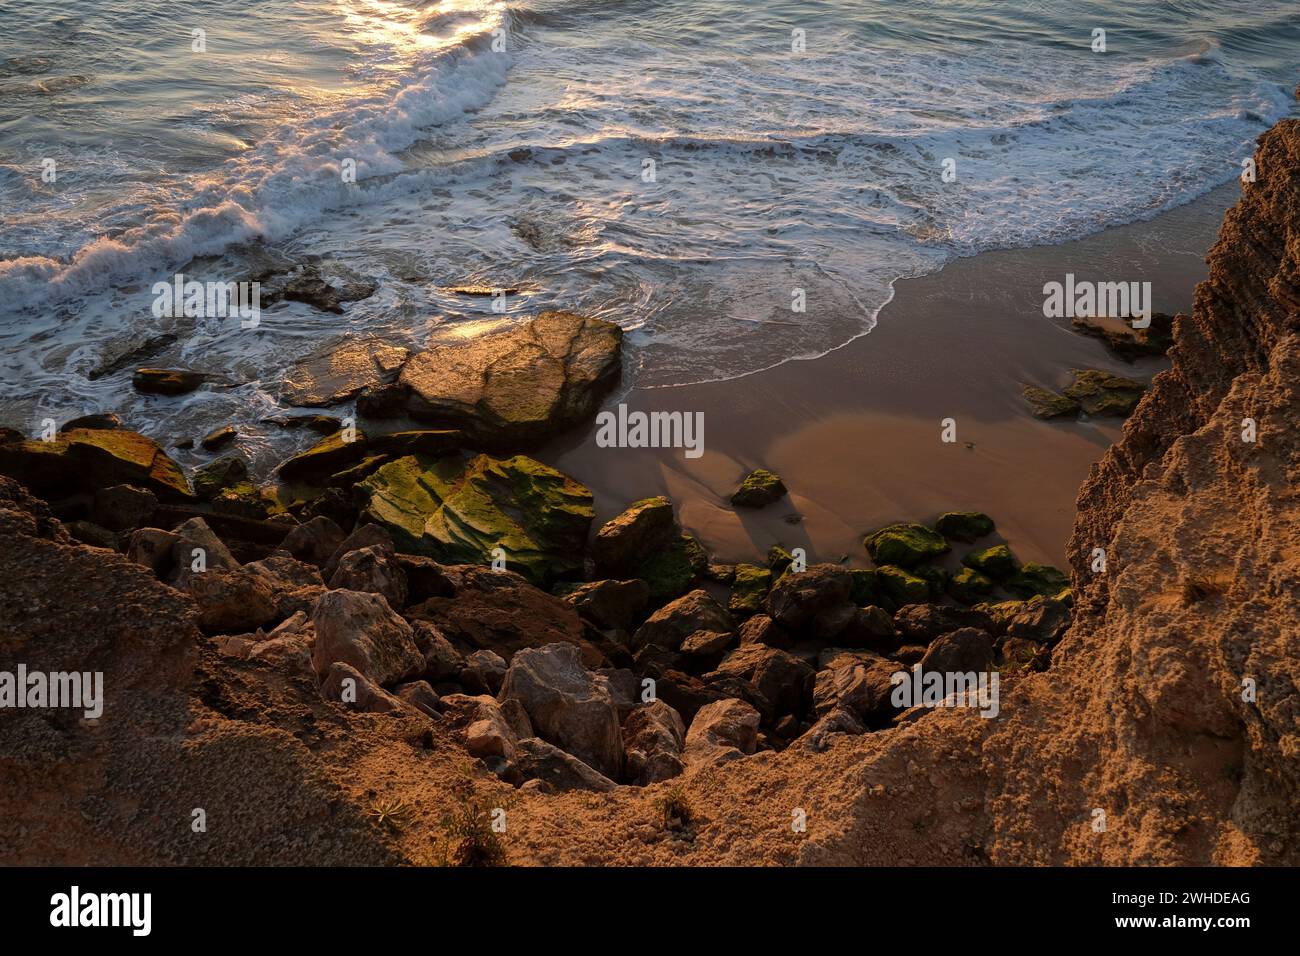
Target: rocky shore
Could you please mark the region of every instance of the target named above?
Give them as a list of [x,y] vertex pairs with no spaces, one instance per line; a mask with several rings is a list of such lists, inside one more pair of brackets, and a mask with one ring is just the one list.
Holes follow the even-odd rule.
[[[1296,863],[1300,765],[1296,758],[1297,505],[1300,319],[1300,123],[1283,122],[1261,140],[1257,181],[1228,218],[1192,315],[1172,320],[1173,366],[1140,398],[1122,382],[1089,382],[1069,400],[1138,403],[1124,433],[1083,486],[1069,575],[1015,558],[988,515],[963,510],[863,532],[864,569],[817,562],[778,547],[746,564],[718,565],[680,525],[668,497],[642,499],[595,529],[591,493],[573,477],[526,457],[545,438],[589,420],[620,374],[620,333],[612,324],[559,312],[461,348],[394,356],[371,344],[300,364],[285,381],[307,408],[354,396],[363,415],[399,426],[365,432],[346,420],[257,487],[238,457],[221,456],[188,477],[157,443],[107,416],[40,438],[0,435],[0,652],[33,668],[104,672],[107,701],[97,722],[64,711],[14,712],[0,726],[0,764],[19,786],[0,800],[0,839],[20,862],[120,863],[753,862],[866,863]],[[1001,715],[894,703],[892,676],[919,664],[925,670],[995,672],[1002,677]],[[737,475],[732,507],[766,507],[787,492],[777,474]],[[448,824],[464,806],[506,813],[504,833],[490,837]],[[1261,442],[1242,442],[1243,420],[1256,421]]]

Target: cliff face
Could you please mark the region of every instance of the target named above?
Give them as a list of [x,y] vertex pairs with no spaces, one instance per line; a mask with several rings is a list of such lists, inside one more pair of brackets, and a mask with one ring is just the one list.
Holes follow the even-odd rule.
[[[188,600],[119,556],[78,547],[13,483],[0,485],[0,662],[39,658],[52,668],[103,670],[117,692],[99,728],[28,712],[0,717],[0,844],[16,850],[5,862],[429,863],[450,794],[467,778],[488,806],[511,805],[505,842],[511,863],[1129,864],[1300,864],[1300,340],[1300,122],[1286,121],[1260,139],[1258,177],[1226,219],[1191,315],[1176,322],[1172,369],[1161,376],[1081,490],[1071,552],[1079,609],[1049,671],[1004,681],[1000,717],[987,721],[968,710],[937,710],[890,731],[836,738],[823,754],[798,745],[691,773],[679,781],[701,818],[692,840],[678,839],[656,827],[655,801],[670,785],[546,796],[514,791],[474,763],[435,724],[345,712],[323,701],[314,683],[218,655],[196,630]],[[407,801],[417,817],[401,831],[374,827],[366,814],[378,799]],[[194,808],[205,808],[209,828],[200,836],[191,826]],[[1091,570],[1096,548],[1106,550],[1105,572]],[[1242,440],[1246,418],[1256,422],[1256,441]]]

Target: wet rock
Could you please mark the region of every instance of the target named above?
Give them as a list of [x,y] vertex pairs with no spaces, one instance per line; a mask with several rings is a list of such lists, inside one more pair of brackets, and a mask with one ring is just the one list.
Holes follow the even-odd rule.
[[95,413],[75,418],[68,421],[59,429],[60,433],[80,429],[119,430],[124,429],[125,425],[120,417],[113,413]]
[[591,492],[578,482],[523,455],[503,460],[480,454],[467,460],[457,456],[436,459],[412,455],[384,465],[357,487],[365,518],[386,527],[402,551],[425,555],[441,562],[490,564],[502,554],[507,568],[544,587],[558,578],[582,572],[584,545],[593,516]]
[[683,759],[687,765],[709,765],[736,759],[755,752],[760,715],[751,705],[739,700],[723,700],[702,706],[691,721],[686,737]]
[[644,561],[646,556],[667,546],[678,534],[671,501],[661,496],[636,501],[614,518],[604,524],[597,532],[591,546],[591,554],[599,570],[617,576],[627,576]]
[[563,594],[563,600],[572,607],[586,620],[603,630],[614,629],[629,630],[643,613],[649,598],[649,587],[644,581],[634,579],[625,581],[613,580],[595,581],[574,586]]
[[617,778],[624,754],[617,712],[606,687],[595,679],[583,668],[577,649],[569,644],[555,644],[522,650],[513,656],[499,695],[500,699],[516,699],[522,704],[538,734],[608,777]]
[[365,454],[365,435],[359,430],[342,429],[323,439],[308,449],[282,462],[277,470],[282,479],[289,481],[328,483],[328,479],[336,473],[359,462]]
[[737,491],[732,495],[730,500],[733,506],[753,508],[761,508],[778,500],[787,494],[787,490],[781,479],[772,472],[758,468],[745,477]]
[[517,742],[515,767],[528,780],[541,780],[557,792],[584,790],[598,792],[608,792],[617,788],[617,784],[578,758],[540,738],[530,738]]
[[1115,318],[1093,318],[1077,317],[1072,320],[1072,327],[1080,333],[1100,339],[1110,353],[1129,363],[1143,357],[1164,356],[1173,343],[1173,316],[1165,313],[1154,313],[1147,329],[1134,329],[1127,320]]
[[934,530],[948,540],[954,540],[968,543],[991,534],[995,531],[995,525],[992,519],[983,513],[967,511],[965,512],[951,512],[941,515],[935,522]]
[[234,426],[226,425],[213,430],[200,439],[199,444],[204,450],[215,451],[234,441],[238,435],[238,431]]
[[411,626],[392,611],[383,597],[372,593],[338,590],[327,592],[320,597],[311,615],[316,635],[313,651],[313,663],[318,673],[324,674],[335,661],[347,663],[381,685],[417,676],[424,668],[425,659],[416,646]]
[[373,294],[377,287],[375,282],[337,263],[326,261],[303,263],[281,273],[263,273],[257,277],[260,282],[260,300],[263,308],[282,300],[300,302],[324,311],[342,314],[342,304],[364,299]]
[[925,561],[947,552],[951,549],[942,535],[920,524],[908,523],[897,523],[883,528],[867,536],[864,541],[867,552],[877,565],[894,565],[910,570]]
[[409,349],[374,338],[345,340],[328,346],[300,360],[285,371],[280,399],[286,404],[299,407],[318,407],[336,404],[351,399],[364,389],[392,382],[409,356]]
[[324,566],[338,549],[345,539],[344,531],[332,520],[323,516],[317,516],[293,528],[283,540],[281,547],[297,559],[314,565],[319,568]]
[[0,444],[0,474],[11,477],[39,496],[54,501],[73,495],[124,484],[143,488],[153,493],[162,501],[188,501],[193,497],[183,471],[153,441],[135,432],[124,430],[76,429],[63,432],[50,441],[30,440]]
[[102,363],[88,373],[87,378],[92,381],[130,369],[137,368],[143,363],[153,359],[178,341],[177,335],[170,333],[164,333],[148,338],[138,346],[130,350]]
[[343,424],[342,420],[336,417],[320,414],[295,416],[280,416],[264,419],[262,424],[273,424],[279,427],[290,429],[306,428],[321,435],[330,435],[340,430]]
[[960,673],[989,671],[993,663],[993,650],[991,638],[985,631],[967,627],[942,635],[932,643],[920,663],[922,672]]
[[600,400],[620,379],[622,330],[612,323],[564,312],[544,312],[532,321],[505,332],[484,336],[460,346],[436,346],[409,359],[399,379],[410,392],[408,411],[416,419],[461,428],[470,440],[485,448],[517,450],[537,444],[594,416]]
[[91,514],[97,523],[112,531],[126,531],[141,527],[150,519],[158,505],[158,497],[146,489],[124,484],[96,490],[92,499]]
[[748,644],[733,650],[718,666],[717,673],[747,680],[771,703],[777,716],[788,714],[800,715],[808,709],[815,677],[814,668],[788,652],[760,644]]
[[339,703],[346,708],[364,712],[379,713],[389,713],[400,712],[403,708],[402,701],[384,690],[369,678],[347,663],[338,661],[330,664],[321,682],[321,693],[326,699]]
[[153,394],[171,396],[186,394],[195,390],[211,378],[211,375],[188,369],[137,368],[132,375],[132,385],[136,391],[146,394]]
[[680,775],[684,768],[681,756],[685,742],[685,725],[681,717],[672,707],[659,699],[630,712],[623,725],[623,736],[625,744],[625,767],[627,780],[635,785],[644,786]]
[[1145,391],[1145,386],[1139,382],[1097,370],[1076,370],[1074,382],[1063,391],[1064,396],[1078,403],[1088,415],[1126,417],[1133,412]]
[[639,649],[649,646],[655,646],[668,651],[677,651],[685,639],[696,632],[728,633],[735,630],[731,616],[705,591],[701,589],[690,592],[656,611],[637,631],[633,637],[633,647]]
[[407,598],[407,582],[405,573],[392,551],[381,546],[371,546],[350,551],[343,555],[329,580],[330,588],[381,594],[392,609],[399,610],[406,606]]

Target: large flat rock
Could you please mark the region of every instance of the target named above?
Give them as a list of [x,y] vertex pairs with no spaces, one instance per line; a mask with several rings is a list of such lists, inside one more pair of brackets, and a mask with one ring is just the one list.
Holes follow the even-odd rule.
[[479,338],[465,345],[436,347],[412,357],[401,371],[400,382],[408,391],[408,412],[415,418],[442,426],[460,427],[477,446],[492,450],[517,451],[535,445],[593,416],[601,399],[620,379],[622,330],[612,323],[566,312],[550,311],[519,327]]
[[320,350],[302,359],[285,372],[282,389],[282,399],[287,404],[299,407],[322,407],[345,401],[355,396],[364,388],[393,381],[410,353],[408,349],[372,338],[345,340]]

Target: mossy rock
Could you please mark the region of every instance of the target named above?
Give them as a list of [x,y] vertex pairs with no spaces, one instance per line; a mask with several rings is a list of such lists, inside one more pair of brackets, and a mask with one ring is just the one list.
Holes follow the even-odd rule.
[[773,545],[769,550],[767,556],[768,564],[773,576],[774,581],[780,578],[789,568],[793,562],[793,555],[788,551],[779,545]]
[[972,568],[997,581],[1005,580],[1017,571],[1019,563],[1007,545],[1000,544],[981,550],[968,553],[962,560],[962,564],[969,568]]
[[975,604],[974,609],[988,614],[996,631],[1000,632],[1005,630],[1012,618],[1026,607],[1026,602],[1021,600],[1014,600],[991,603],[987,602]]
[[983,513],[967,511],[945,513],[936,520],[934,527],[936,531],[947,539],[969,543],[993,533],[996,527],[992,519]]
[[708,568],[708,555],[695,538],[688,534],[681,534],[643,562],[632,576],[646,581],[650,589],[649,598],[652,603],[658,603],[678,597],[690,590]]
[[957,600],[968,605],[976,604],[991,594],[994,588],[994,583],[989,577],[970,567],[965,567],[952,577],[948,584],[948,593]]
[[204,465],[195,472],[193,480],[194,493],[200,500],[210,501],[223,492],[247,481],[248,471],[246,463],[242,457],[234,455],[217,459]]
[[851,584],[850,600],[859,607],[863,607],[880,604],[885,592],[877,570],[873,569],[856,569],[849,569]]
[[1042,419],[1071,418],[1076,417],[1081,407],[1077,401],[1066,396],[1038,386],[1026,385],[1022,389],[1023,396],[1030,404],[1034,416]]
[[1136,407],[1145,391],[1145,385],[1130,379],[1097,370],[1075,370],[1075,381],[1062,392],[1066,397],[1078,403],[1088,415],[1101,416],[1128,417]]
[[903,568],[891,565],[886,565],[876,569],[881,584],[887,597],[898,607],[910,604],[917,604],[929,602],[931,595],[931,585],[927,580],[914,574]]
[[759,613],[763,610],[764,600],[770,588],[773,575],[769,569],[749,564],[741,564],[736,567],[728,608],[732,613],[749,614]]
[[1055,567],[1031,562],[1024,565],[1005,582],[1004,587],[1008,592],[1021,599],[1028,599],[1038,595],[1046,597],[1054,597],[1064,590],[1069,589],[1070,583],[1068,576]]
[[780,477],[769,471],[762,469],[756,469],[744,478],[739,488],[731,497],[730,501],[735,506],[755,508],[761,508],[778,500],[788,492]]
[[486,455],[433,458],[418,455],[403,457],[384,465],[355,487],[367,518],[388,529],[399,551],[426,555],[442,562],[490,564],[498,547],[505,552],[506,567],[542,587],[583,569],[585,539],[594,516],[591,491],[573,479],[524,455],[501,459]]
[[942,535],[920,524],[912,523],[897,523],[875,531],[864,539],[864,545],[872,559],[877,565],[890,564],[906,568],[913,568],[924,561],[950,551],[950,547]]
[[120,484],[131,484],[153,492],[163,501],[193,500],[191,489],[182,469],[152,440],[136,432],[120,429],[87,429],[68,429],[49,441],[37,440],[12,441],[0,444],[0,472],[26,486],[32,493],[51,501]]
[[662,496],[637,500],[599,528],[592,542],[592,556],[598,568],[604,573],[620,576],[633,576],[632,571],[650,555],[667,547],[681,532],[675,521],[671,499]]
[[951,574],[943,569],[931,566],[923,566],[912,570],[915,575],[927,581],[930,587],[931,600],[941,599],[947,592]]

